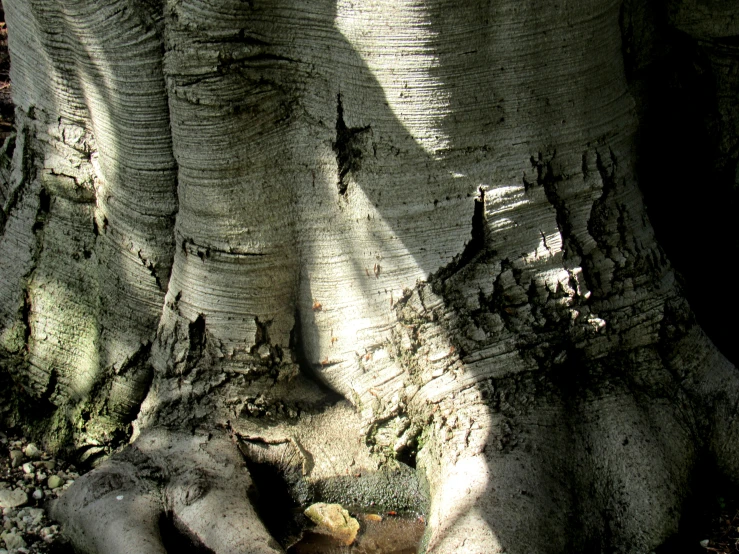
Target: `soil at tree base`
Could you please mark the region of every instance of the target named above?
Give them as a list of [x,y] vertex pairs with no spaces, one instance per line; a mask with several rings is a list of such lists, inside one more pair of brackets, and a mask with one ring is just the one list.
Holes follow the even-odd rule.
[[[79,475],[74,466],[39,449],[27,439],[16,433],[10,433],[0,430],[0,490],[7,492],[15,492],[24,502],[17,506],[0,506],[3,527],[0,531],[0,554],[12,553],[41,554],[73,554],[73,550],[60,533],[60,526],[50,520],[46,511],[47,503],[57,497],[70,487]],[[12,535],[11,544],[6,541],[7,535]],[[24,545],[19,548],[9,548],[13,545],[17,546]]]

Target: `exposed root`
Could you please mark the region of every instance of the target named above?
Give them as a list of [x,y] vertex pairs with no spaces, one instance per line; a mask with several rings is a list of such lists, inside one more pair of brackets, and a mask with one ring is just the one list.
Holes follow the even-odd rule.
[[252,483],[237,448],[227,437],[170,432],[159,429],[143,433],[133,445],[83,477],[54,505],[52,515],[64,523],[66,534],[70,536],[78,549],[88,554],[166,554],[159,528],[160,516],[168,514],[178,529],[204,548],[217,554],[274,554],[282,551],[278,544],[271,538],[248,500],[247,492]]

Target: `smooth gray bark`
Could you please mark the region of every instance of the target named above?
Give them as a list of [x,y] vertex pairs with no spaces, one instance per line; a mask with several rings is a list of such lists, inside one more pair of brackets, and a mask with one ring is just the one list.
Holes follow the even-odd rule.
[[[17,126],[11,178],[2,186],[4,233],[0,239],[0,335],[3,365],[31,399],[49,408],[47,439],[96,454],[133,426],[133,443],[76,484],[54,509],[77,546],[85,552],[163,552],[154,521],[166,511],[181,528],[217,553],[279,551],[248,500],[250,479],[241,455],[275,461],[324,494],[352,497],[352,485],[330,486],[340,475],[389,471],[397,459],[414,458],[429,487],[428,530],[421,549],[430,552],[649,552],[675,532],[698,457],[709,454],[730,478],[739,476],[738,374],[697,326],[649,223],[634,173],[635,105],[624,70],[621,2],[604,0],[570,3],[372,1],[268,1],[15,0],[7,6]],[[736,33],[688,2],[675,7],[675,25],[706,40]],[[411,483],[389,495],[370,485],[367,500],[421,503]],[[310,381],[322,381],[343,401]]]

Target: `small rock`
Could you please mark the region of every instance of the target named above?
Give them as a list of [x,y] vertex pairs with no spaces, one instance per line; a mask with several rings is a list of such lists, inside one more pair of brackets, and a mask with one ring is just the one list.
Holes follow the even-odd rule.
[[336,504],[317,503],[310,506],[304,511],[305,515],[318,525],[320,530],[336,538],[346,545],[351,545],[354,541],[360,526],[357,520],[350,516],[349,512],[340,505]]
[[56,534],[55,530],[51,527],[43,527],[39,532],[39,536],[45,541],[49,541]]
[[260,357],[262,360],[266,360],[270,358],[270,350],[268,345],[264,344],[263,344],[258,348],[257,353]]
[[40,455],[40,451],[37,446],[33,443],[30,443],[26,446],[25,453],[29,458],[35,458],[39,456]]
[[32,508],[30,507],[25,509],[26,513],[23,517],[23,521],[33,526],[38,526],[44,516],[44,510],[39,508]]
[[23,452],[19,450],[11,450],[9,455],[12,467],[15,468],[22,464],[23,457]]
[[36,462],[34,463],[38,466],[36,467],[41,467],[47,470],[48,471],[52,471],[55,467],[55,460],[52,459],[52,460]]
[[21,535],[11,532],[3,532],[0,536],[5,542],[6,548],[10,550],[22,548],[26,548],[26,544]]
[[28,502],[28,497],[25,491],[19,489],[11,490],[3,488],[0,488],[0,507],[5,508],[13,508],[21,506]]
[[24,473],[28,474],[33,473],[35,469],[34,465],[30,462],[27,462],[22,465],[22,469]]
[[39,500],[43,499],[44,495],[43,491],[40,489],[36,489],[33,493],[33,495],[32,495],[35,500]]
[[62,478],[57,475],[52,475],[52,476],[48,478],[48,482],[47,482],[49,489],[55,489],[62,485],[64,481],[63,480]]

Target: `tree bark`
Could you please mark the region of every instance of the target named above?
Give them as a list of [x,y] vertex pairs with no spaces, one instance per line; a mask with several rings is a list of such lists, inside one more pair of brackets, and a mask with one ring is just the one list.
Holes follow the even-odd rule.
[[[91,460],[131,438],[130,444],[74,486],[53,509],[80,550],[91,553],[164,552],[155,522],[165,512],[184,533],[216,552],[280,552],[249,500],[251,477],[242,460],[277,463],[297,496],[428,510],[428,528],[420,549],[429,552],[650,552],[676,531],[698,460],[707,455],[730,479],[739,476],[738,374],[698,326],[652,229],[636,179],[637,108],[625,65],[623,32],[651,18],[614,0],[561,3],[410,1],[267,1],[17,0],[7,6],[17,127],[10,176],[2,186],[0,337],[2,367],[38,409],[35,424],[52,446],[70,445]],[[733,36],[734,9],[712,23],[703,7],[670,3],[674,25],[697,36]],[[727,121],[739,121],[730,101],[721,101]],[[390,494],[373,477],[393,479]],[[727,160],[736,154],[727,130]],[[18,405],[11,417],[30,422]],[[738,86],[728,72],[723,91]]]

